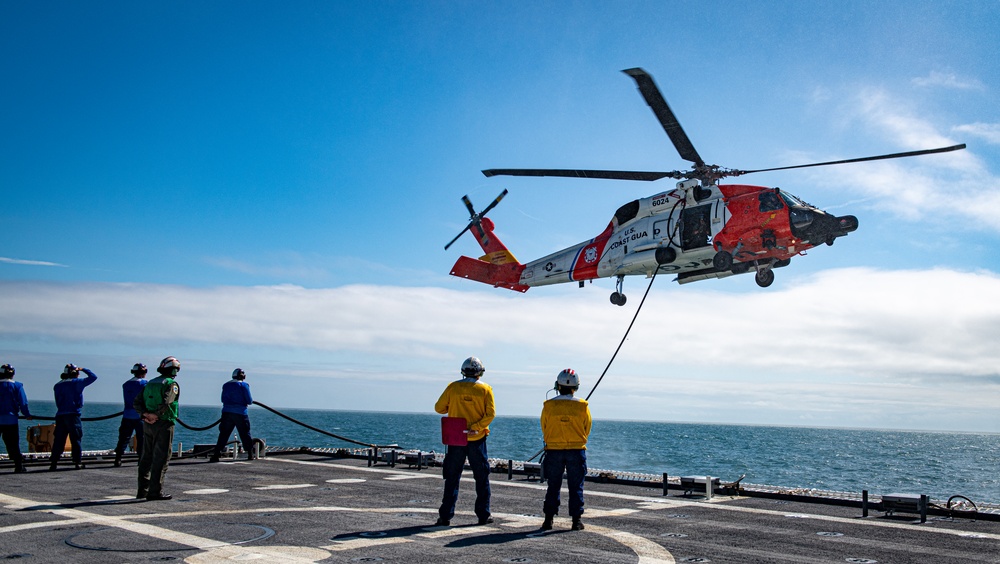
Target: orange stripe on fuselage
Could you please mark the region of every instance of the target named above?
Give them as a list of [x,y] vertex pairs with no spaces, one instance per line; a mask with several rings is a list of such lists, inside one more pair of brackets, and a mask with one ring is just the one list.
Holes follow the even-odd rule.
[[573,261],[573,265],[570,276],[571,280],[590,280],[598,277],[598,266],[604,254],[605,249],[613,231],[613,221],[603,232],[580,249]]

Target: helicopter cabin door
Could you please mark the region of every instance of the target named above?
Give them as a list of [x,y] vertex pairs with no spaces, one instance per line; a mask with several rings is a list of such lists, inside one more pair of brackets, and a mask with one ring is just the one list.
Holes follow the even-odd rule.
[[711,244],[711,212],[712,204],[685,208],[680,214],[681,230],[681,248],[685,251],[706,247]]

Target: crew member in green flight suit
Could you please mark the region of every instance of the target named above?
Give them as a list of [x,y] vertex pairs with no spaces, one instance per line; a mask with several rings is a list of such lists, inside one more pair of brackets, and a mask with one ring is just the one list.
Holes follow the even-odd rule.
[[171,355],[162,360],[157,370],[160,375],[148,382],[142,392],[137,395],[133,405],[143,418],[143,450],[138,467],[138,487],[137,498],[144,498],[148,501],[161,500],[170,500],[172,496],[163,492],[162,487],[172,450],[172,443],[174,432],[174,424],[178,416],[179,385],[175,381],[181,363]]

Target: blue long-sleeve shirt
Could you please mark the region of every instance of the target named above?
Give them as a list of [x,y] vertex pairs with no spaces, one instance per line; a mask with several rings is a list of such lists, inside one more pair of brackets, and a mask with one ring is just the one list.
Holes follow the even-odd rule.
[[141,394],[147,382],[144,378],[133,377],[122,384],[124,405],[123,414],[123,418],[135,420],[141,417],[140,413],[134,409],[133,404],[137,395]]
[[246,382],[234,379],[224,384],[222,389],[221,400],[223,404],[223,413],[236,413],[246,415],[248,412],[248,407],[253,401],[250,390],[250,386]]
[[0,425],[16,425],[18,422],[18,414],[19,410],[25,417],[30,417],[27,398],[21,383],[8,379],[4,379],[0,381]]
[[78,378],[71,378],[62,380],[54,385],[54,394],[57,411],[56,416],[60,415],[73,414],[80,415],[83,404],[83,389],[97,380],[97,377],[90,369],[80,369],[87,374],[87,378],[82,379]]

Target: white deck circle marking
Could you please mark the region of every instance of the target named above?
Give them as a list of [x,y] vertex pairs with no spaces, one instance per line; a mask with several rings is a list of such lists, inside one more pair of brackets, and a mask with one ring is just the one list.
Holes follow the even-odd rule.
[[315,484],[273,484],[275,485],[253,487],[253,489],[258,490],[276,490],[297,489],[315,487]]
[[363,483],[367,480],[358,478],[342,478],[340,479],[332,479],[326,480],[326,483],[341,484],[346,484]]
[[235,562],[258,561],[306,563],[315,563],[329,558],[331,554],[327,551],[315,548],[291,546],[262,546],[238,552],[229,549],[230,547],[219,549],[212,549],[186,558],[184,562],[188,564],[208,564],[222,562]]
[[208,495],[226,493],[229,491],[228,489],[212,488],[203,489],[191,490],[183,492],[184,494],[193,495]]

